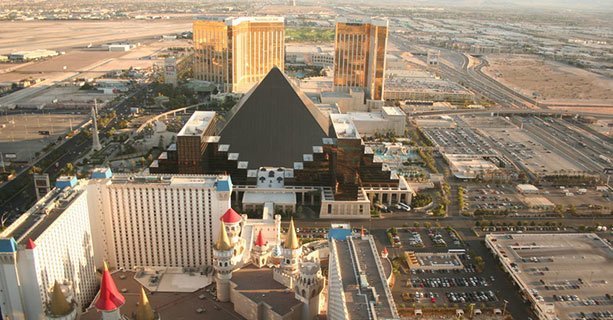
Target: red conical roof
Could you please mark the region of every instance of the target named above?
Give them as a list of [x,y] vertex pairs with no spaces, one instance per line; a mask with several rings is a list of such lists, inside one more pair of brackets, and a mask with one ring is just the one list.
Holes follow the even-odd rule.
[[121,307],[125,302],[125,298],[118,290],[115,283],[112,278],[107,266],[105,262],[104,269],[102,275],[101,285],[99,295],[95,303],[95,307],[100,311],[112,311],[117,309]]
[[231,208],[229,208],[221,218],[222,221],[227,224],[231,224],[240,222],[242,218],[238,213]]
[[265,242],[263,238],[262,231],[263,230],[259,230],[259,232],[256,240],[255,243],[256,246],[260,246],[260,247],[265,245]]
[[29,238],[26,244],[26,249],[31,250],[35,248],[36,246],[34,242],[31,238]]

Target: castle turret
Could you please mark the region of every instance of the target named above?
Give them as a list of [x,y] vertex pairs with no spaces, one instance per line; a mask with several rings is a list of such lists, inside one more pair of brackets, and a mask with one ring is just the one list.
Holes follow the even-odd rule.
[[281,265],[285,272],[294,275],[297,271],[298,267],[299,259],[302,253],[302,249],[295,228],[293,219],[292,217],[289,227],[287,235],[284,243],[283,244],[282,254],[283,258]]
[[220,302],[228,302],[230,299],[230,287],[229,280],[231,279],[232,273],[235,269],[240,261],[241,261],[242,253],[239,255],[237,251],[232,244],[223,219],[222,220],[218,239],[213,248],[213,254],[214,266],[216,273],[216,281],[217,297]]
[[267,244],[264,240],[261,228],[260,229],[251,251],[251,260],[253,264],[260,268],[264,266],[268,263],[268,259],[270,251]]
[[317,317],[320,312],[321,293],[325,285],[325,280],[321,272],[321,269],[319,263],[315,261],[307,261],[300,263],[298,275],[295,280],[294,287],[295,297],[303,303],[302,315],[301,319],[306,320],[311,320]]
[[389,253],[388,252],[387,248],[385,246],[381,253],[381,257],[384,259],[388,258]]
[[135,315],[135,320],[160,320],[159,314],[155,313],[155,312],[150,304],[144,288],[145,287],[141,287],[141,291]]
[[35,317],[38,318],[45,314],[45,310],[46,304],[40,293],[41,287],[49,288],[41,284],[38,279],[40,269],[38,265],[37,257],[41,248],[38,248],[33,239],[29,238],[28,239],[25,244],[25,250],[23,249],[18,250],[17,266],[19,271],[20,285],[21,295],[28,298],[23,299],[24,310],[26,319]]
[[45,314],[46,314],[46,319],[61,320],[73,320],[77,318],[77,313],[76,302],[72,301],[72,302],[67,301],[66,296],[63,291],[61,285],[56,281],[50,295],[49,300]]
[[102,320],[120,320],[121,318],[120,308],[125,302],[125,298],[118,290],[105,261],[103,270],[100,291],[95,302],[96,309],[102,313]]
[[18,290],[9,290],[9,288],[19,288],[19,274],[17,266],[17,244],[14,238],[4,238],[0,240],[0,300],[2,317],[13,317],[10,319],[20,320],[24,320],[24,306],[20,294],[22,293]]
[[293,218],[290,222],[290,226],[281,250],[281,255],[282,259],[280,264],[280,268],[276,269],[273,275],[275,280],[289,288],[293,288],[296,275],[298,271],[298,267],[302,253],[302,248],[295,229]]
[[243,220],[241,216],[237,212],[231,208],[230,208],[222,215],[221,220],[226,226],[226,230],[230,239],[230,242],[233,244],[237,243],[240,237],[242,228],[241,223]]

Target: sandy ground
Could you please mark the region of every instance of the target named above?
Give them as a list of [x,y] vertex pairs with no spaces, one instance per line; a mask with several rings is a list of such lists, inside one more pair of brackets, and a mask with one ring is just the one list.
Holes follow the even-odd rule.
[[[8,105],[28,103],[36,98],[46,101],[50,101],[56,98],[49,98],[47,91],[59,82],[68,80],[72,77],[87,78],[98,78],[104,76],[108,71],[127,69],[131,67],[144,69],[149,68],[155,64],[163,65],[163,58],[159,56],[167,47],[180,47],[191,46],[187,40],[162,41],[155,40],[145,43],[129,52],[112,52],[96,50],[78,49],[69,52],[64,55],[33,63],[24,64],[10,72],[4,73],[0,72],[0,82],[12,82],[30,78],[46,79],[43,83],[16,92],[8,96],[0,97],[0,105]],[[80,99],[61,95],[60,100],[78,100]]]
[[502,54],[500,55],[487,55],[490,66],[482,70],[502,83],[530,97],[535,93],[539,94],[537,98],[540,102],[567,104],[575,103],[599,105],[613,105],[613,80],[581,69],[549,61],[530,55],[515,55]]
[[90,43],[99,44],[114,41],[142,38],[192,30],[192,20],[187,16],[182,18],[163,20],[88,21],[0,21],[0,54],[19,50],[48,49],[64,49],[79,46],[85,46]]

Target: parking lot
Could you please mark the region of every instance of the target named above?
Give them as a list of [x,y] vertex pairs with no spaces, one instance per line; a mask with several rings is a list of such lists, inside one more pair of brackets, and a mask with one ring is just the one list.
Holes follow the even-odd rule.
[[450,229],[433,227],[429,228],[419,227],[414,227],[412,228],[396,228],[395,237],[392,231],[392,236],[393,246],[397,248],[401,248],[418,252],[424,251],[437,252],[445,252],[449,249],[454,249],[463,248],[463,244],[454,231]]
[[467,206],[467,211],[471,212],[480,211],[494,213],[505,214],[517,212],[517,211],[526,209],[525,205],[521,203],[514,188],[509,185],[481,185],[477,186],[465,186],[464,189],[465,190],[464,199]]
[[552,304],[555,308],[555,314],[560,319],[611,319],[612,303],[609,283],[613,272],[610,267],[611,263],[611,248],[609,244],[592,234],[518,234],[506,235],[502,234],[491,236],[487,239],[489,245],[494,249],[496,254],[504,254],[507,263],[505,268],[521,286],[522,294],[534,304],[543,305]]
[[415,303],[423,307],[430,307],[456,305],[461,308],[465,307],[472,303],[476,304],[477,308],[489,308],[498,307],[501,303],[498,297],[495,285],[495,280],[493,276],[487,278],[476,273],[476,267],[473,262],[472,258],[466,255],[459,255],[464,267],[460,269],[429,270],[411,269],[408,274],[401,273],[393,292],[403,303]]
[[455,128],[423,128],[422,130],[431,141],[437,146],[443,148],[444,152],[452,154],[493,154],[493,149],[487,140],[468,127],[459,126]]
[[[453,229],[430,227],[409,227],[407,228],[397,228],[392,240],[400,243],[394,250],[395,256],[405,256],[407,260],[400,268],[395,285],[392,291],[397,303],[414,304],[424,308],[442,306],[456,305],[461,308],[473,303],[479,308],[498,307],[500,304],[493,276],[485,276],[479,274],[473,257],[465,253],[465,246],[462,240],[458,237]],[[410,263],[410,259],[414,259],[414,263]]]

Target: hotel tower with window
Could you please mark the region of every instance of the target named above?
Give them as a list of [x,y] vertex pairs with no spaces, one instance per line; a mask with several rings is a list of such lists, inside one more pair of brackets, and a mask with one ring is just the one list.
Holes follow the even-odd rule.
[[345,91],[358,88],[364,90],[366,99],[379,100],[383,98],[385,71],[385,58],[387,42],[388,21],[375,19],[363,20],[357,20],[340,18],[336,23],[336,31],[334,61],[334,87],[336,91]]
[[247,91],[258,82],[275,66],[283,70],[285,55],[285,42],[284,17],[251,17],[229,18],[210,18],[206,17],[193,22],[193,37],[195,54],[193,71],[196,79],[213,82],[217,85],[219,90],[223,92],[236,92],[243,93]]

